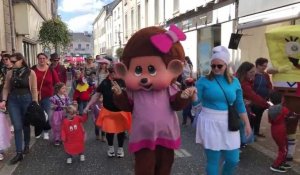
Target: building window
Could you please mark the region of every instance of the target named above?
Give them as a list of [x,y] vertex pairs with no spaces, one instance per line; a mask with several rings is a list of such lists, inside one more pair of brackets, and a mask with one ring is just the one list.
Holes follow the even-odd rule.
[[139,4],[138,6],[137,9],[138,7],[137,12],[137,28],[140,29],[141,27],[141,16],[140,18],[141,14],[141,8]]
[[90,45],[88,44],[86,44],[86,49],[89,50]]
[[120,7],[118,7],[118,20],[120,17]]
[[128,23],[127,14],[125,14],[125,28],[124,26],[125,30],[125,38],[128,38]]
[[134,31],[134,9],[131,9],[131,32],[133,35]]
[[159,8],[160,10],[159,5],[159,0],[155,0],[155,10],[156,8],[155,13],[155,24],[158,24],[159,22]]
[[25,41],[24,40],[22,44],[23,46],[23,51],[26,62],[30,68],[31,66],[36,64],[36,60],[35,58],[37,54],[37,52],[36,45],[34,44],[29,43]]
[[145,26],[148,27],[148,0],[146,0],[145,3]]
[[175,12],[179,10],[179,0],[174,0],[173,3],[174,3],[173,6],[173,11]]
[[73,49],[73,43],[70,44],[70,49]]
[[78,49],[81,49],[81,44],[78,44]]

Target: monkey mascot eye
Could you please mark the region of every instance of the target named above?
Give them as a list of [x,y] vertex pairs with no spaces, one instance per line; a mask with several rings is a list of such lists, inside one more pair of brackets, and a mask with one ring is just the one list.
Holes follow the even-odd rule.
[[137,76],[141,76],[142,72],[142,67],[141,66],[137,66],[135,69],[135,75]]
[[155,67],[153,65],[149,65],[148,67],[148,71],[151,76],[155,76],[157,72],[156,71]]

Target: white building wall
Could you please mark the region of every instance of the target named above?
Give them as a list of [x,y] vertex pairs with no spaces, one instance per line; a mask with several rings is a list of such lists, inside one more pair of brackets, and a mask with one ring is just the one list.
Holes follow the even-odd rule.
[[197,31],[193,31],[185,33],[186,35],[186,39],[185,41],[181,41],[181,43],[184,49],[186,57],[187,56],[189,56],[194,66],[193,67],[193,72],[196,72],[197,68],[197,37]]
[[5,35],[5,30],[4,15],[4,10],[3,1],[0,1],[0,49],[1,51],[6,50]]
[[124,35],[123,26],[123,11],[122,0],[113,10],[113,19],[112,26],[113,24],[112,35],[112,56],[115,57],[116,57],[116,51],[119,47],[123,47]]

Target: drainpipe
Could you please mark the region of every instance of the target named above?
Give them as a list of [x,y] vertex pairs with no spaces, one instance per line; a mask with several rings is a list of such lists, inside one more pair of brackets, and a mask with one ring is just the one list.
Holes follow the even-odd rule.
[[16,43],[15,38],[15,31],[14,20],[13,5],[12,0],[8,0],[9,4],[9,8],[10,20],[10,27],[11,33],[12,53],[16,52],[15,51],[15,47]]

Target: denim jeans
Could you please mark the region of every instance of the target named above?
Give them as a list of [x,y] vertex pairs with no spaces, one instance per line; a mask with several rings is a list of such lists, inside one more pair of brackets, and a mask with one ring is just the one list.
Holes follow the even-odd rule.
[[46,97],[42,99],[39,103],[42,109],[47,113],[49,118],[48,117],[48,122],[51,121],[51,116],[52,118],[51,113],[51,106],[50,97]]
[[88,102],[89,101],[78,101],[78,107],[79,115],[82,115],[83,113],[84,108],[87,106]]
[[8,98],[8,110],[11,120],[12,123],[14,127],[14,135],[15,139],[16,151],[17,153],[21,153],[23,148],[23,144],[22,131],[23,130],[25,146],[29,146],[30,140],[30,126],[24,126],[25,116],[28,107],[32,101],[32,97],[29,93],[24,95],[20,95],[10,94]]

